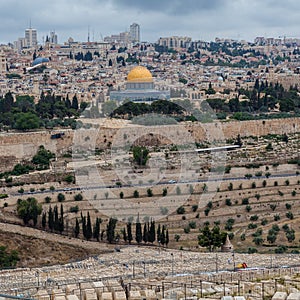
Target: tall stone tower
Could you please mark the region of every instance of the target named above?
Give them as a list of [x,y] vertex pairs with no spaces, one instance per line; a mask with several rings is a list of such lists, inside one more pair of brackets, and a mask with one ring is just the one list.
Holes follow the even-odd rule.
[[0,74],[4,74],[6,71],[6,57],[4,52],[2,51],[0,51]]

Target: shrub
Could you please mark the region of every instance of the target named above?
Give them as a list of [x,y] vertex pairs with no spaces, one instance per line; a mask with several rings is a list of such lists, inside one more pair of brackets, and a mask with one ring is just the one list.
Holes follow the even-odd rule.
[[249,199],[248,198],[244,198],[243,200],[242,198],[242,204],[244,205],[248,205],[249,203]]
[[47,196],[46,198],[45,196],[45,201],[46,203],[50,203],[51,201],[51,197]]
[[275,249],[275,253],[277,254],[281,254],[286,252],[287,251],[287,247],[283,245],[281,245]]
[[227,206],[231,206],[232,204],[231,199],[227,198],[225,201],[225,203]]
[[211,209],[213,206],[212,200],[211,202],[210,200],[207,204],[207,208]]
[[250,221],[257,221],[258,220],[258,216],[257,215],[253,215],[250,217]]
[[74,195],[74,200],[77,201],[82,201],[83,199],[83,198],[82,194],[78,194]]
[[272,211],[276,211],[275,210],[277,206],[276,204],[270,204],[270,209],[271,207]]
[[195,221],[191,221],[189,222],[189,226],[191,229],[195,229],[196,227],[196,222]]
[[168,191],[166,187],[165,189],[164,187],[162,195],[163,197],[167,196]]
[[286,217],[290,219],[291,220],[294,218],[293,213],[290,211],[286,213]]
[[254,182],[252,182],[251,186],[253,189],[256,188],[256,183]]
[[256,252],[258,252],[256,248],[252,247],[249,247],[248,250],[248,254],[258,253]]
[[75,180],[73,175],[68,175],[66,176],[65,176],[63,180],[68,183],[71,183],[75,181],[73,180]]
[[295,190],[294,189],[291,193],[291,194],[293,197],[297,195],[295,194],[297,194]]
[[264,218],[264,219],[261,220],[261,225],[263,226],[267,225],[268,221],[268,220]]
[[79,211],[79,207],[77,205],[69,208],[71,209],[69,210],[71,214],[72,213],[77,213]]
[[152,189],[148,188],[147,191],[147,193],[148,197],[152,197],[153,196],[153,192]]
[[184,233],[188,234],[189,232],[190,234],[190,228],[191,227],[188,226],[184,227]]
[[208,215],[210,211],[210,210],[211,209],[207,208],[204,210],[205,216],[209,216]]
[[185,214],[185,208],[183,206],[179,206],[181,207],[178,207],[176,212],[178,213],[176,214]]
[[249,224],[248,225],[248,229],[256,229],[257,228],[257,224],[251,223]]
[[290,210],[292,206],[291,204],[287,203],[285,205],[286,209]]
[[178,242],[180,238],[180,235],[176,234],[175,234],[174,238],[176,242]]
[[241,241],[245,241],[246,237],[244,232],[240,237]]
[[198,205],[193,205],[192,207],[192,211],[195,212],[197,211],[198,207]]
[[65,198],[64,194],[60,193],[57,195],[57,198],[58,202],[62,202],[66,199]]
[[249,212],[252,210],[251,206],[249,205],[246,206],[246,211]]
[[275,216],[274,214],[274,221],[279,221],[280,219],[280,215],[276,214]]
[[136,189],[133,194],[134,199],[135,198],[139,198],[139,193]]

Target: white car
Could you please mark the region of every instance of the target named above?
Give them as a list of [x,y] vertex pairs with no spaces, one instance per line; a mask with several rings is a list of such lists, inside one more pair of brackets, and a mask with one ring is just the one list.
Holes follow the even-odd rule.
[[170,180],[167,182],[172,184],[178,182],[175,180]]

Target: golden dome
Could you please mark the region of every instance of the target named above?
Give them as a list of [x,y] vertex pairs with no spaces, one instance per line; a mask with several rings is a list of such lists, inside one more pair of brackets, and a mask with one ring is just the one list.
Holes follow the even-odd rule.
[[153,80],[152,76],[149,70],[145,67],[141,66],[136,66],[138,67],[134,67],[129,73],[127,77],[127,81],[130,82],[152,82]]

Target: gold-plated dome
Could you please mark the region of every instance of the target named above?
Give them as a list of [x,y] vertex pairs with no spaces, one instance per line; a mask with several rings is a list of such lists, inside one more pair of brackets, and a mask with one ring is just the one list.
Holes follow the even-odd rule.
[[141,66],[137,66],[130,71],[127,77],[127,81],[130,82],[153,82],[153,79],[151,74],[149,70],[145,67]]

